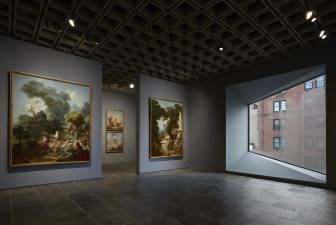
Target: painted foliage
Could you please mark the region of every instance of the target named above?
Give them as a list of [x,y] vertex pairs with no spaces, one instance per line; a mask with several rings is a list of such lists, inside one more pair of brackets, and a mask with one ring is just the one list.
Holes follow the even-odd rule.
[[91,103],[91,86],[80,84],[34,75],[27,74],[19,72],[10,72],[10,105],[9,144],[10,166],[22,166],[64,163],[87,162],[90,160],[90,137]]
[[183,104],[178,102],[171,101],[152,98],[150,100],[150,158],[165,157],[183,157]]
[[109,130],[116,130],[118,131],[123,130],[124,126],[124,122],[123,113],[122,111],[112,110],[108,110],[107,113],[106,129]]
[[109,153],[119,153],[123,152],[123,133],[121,132],[107,132],[106,137],[106,151]]

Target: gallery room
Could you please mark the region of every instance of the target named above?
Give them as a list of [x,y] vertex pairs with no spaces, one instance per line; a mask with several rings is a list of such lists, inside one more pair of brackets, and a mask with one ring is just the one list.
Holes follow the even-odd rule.
[[61,0],[0,0],[0,225],[314,225],[336,225],[336,152],[334,148],[336,136],[336,74],[336,1],[331,0]]

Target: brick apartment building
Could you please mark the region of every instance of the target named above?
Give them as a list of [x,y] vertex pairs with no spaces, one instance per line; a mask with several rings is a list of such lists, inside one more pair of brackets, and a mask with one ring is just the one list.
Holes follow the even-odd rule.
[[319,76],[319,77],[288,89],[278,94],[269,97],[250,105],[249,116],[249,150],[263,155],[299,166],[323,173],[326,173],[326,137],[325,86],[325,76]]

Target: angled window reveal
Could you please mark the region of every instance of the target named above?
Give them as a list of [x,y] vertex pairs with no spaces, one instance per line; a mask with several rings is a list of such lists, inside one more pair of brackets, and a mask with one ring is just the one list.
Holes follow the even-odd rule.
[[311,80],[306,81],[283,91],[279,93],[268,97],[249,105],[249,151],[255,153],[297,166],[322,173],[326,173],[326,124],[325,101],[325,86],[326,80],[324,74]]

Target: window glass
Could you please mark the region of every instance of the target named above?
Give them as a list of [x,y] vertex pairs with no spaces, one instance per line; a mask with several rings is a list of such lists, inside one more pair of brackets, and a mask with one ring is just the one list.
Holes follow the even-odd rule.
[[286,111],[287,109],[287,104],[286,100],[282,100],[284,101],[281,101],[281,109],[282,111]]
[[273,148],[275,149],[279,149],[280,147],[280,138],[278,137],[274,137],[273,140]]
[[280,102],[279,101],[275,101],[274,103],[273,101],[273,111],[275,112],[279,112],[280,110]]
[[321,76],[310,81],[314,84],[310,91],[306,91],[306,82],[297,85],[261,100],[254,103],[249,106],[249,151],[275,159],[322,173],[326,173],[326,167],[325,163],[326,155],[326,134],[325,97],[325,76]]
[[280,120],[278,119],[273,119],[273,130],[280,130]]
[[304,146],[305,144],[305,149],[308,150],[313,149],[313,139],[314,141],[313,137],[305,137],[305,141]]
[[309,82],[305,82],[304,88],[306,89],[304,90],[308,90],[313,88],[313,81],[307,81]]
[[316,79],[316,88],[324,87],[325,80],[325,76],[321,76],[317,78]]

